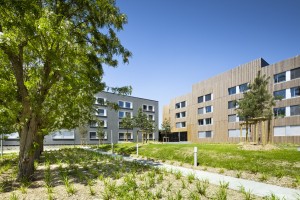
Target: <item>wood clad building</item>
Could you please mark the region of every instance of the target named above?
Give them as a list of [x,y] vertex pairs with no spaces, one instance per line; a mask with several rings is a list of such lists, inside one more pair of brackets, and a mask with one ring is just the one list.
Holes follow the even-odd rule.
[[[193,85],[191,93],[177,97],[171,100],[169,105],[165,106],[163,112],[163,119],[169,119],[171,123],[171,132],[178,135],[181,140],[186,140],[194,142],[237,142],[241,141],[240,132],[240,120],[236,113],[234,101],[243,97],[243,92],[247,91],[247,85],[253,81],[257,75],[258,71],[270,77],[269,84],[269,92],[275,96],[280,96],[284,99],[276,101],[276,106],[274,106],[274,117],[271,122],[271,140],[276,143],[300,143],[300,56],[298,56],[273,64],[269,65],[264,59],[260,58],[239,66],[226,72]],[[246,130],[242,129],[242,141],[245,137]],[[249,130],[251,132],[255,131],[253,125]]]

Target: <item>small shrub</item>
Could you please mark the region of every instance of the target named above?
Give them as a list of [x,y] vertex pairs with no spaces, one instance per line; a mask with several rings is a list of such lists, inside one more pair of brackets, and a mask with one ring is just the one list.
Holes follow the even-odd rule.
[[264,173],[262,174],[261,175],[259,178],[260,181],[264,181],[263,182],[268,180],[268,176]]
[[209,184],[208,180],[203,180],[205,181],[197,181],[196,186],[196,191],[201,195],[206,196],[206,192],[209,185]]
[[174,172],[176,173],[174,174],[176,179],[178,180],[181,179],[182,175],[181,171],[176,171],[178,172]]
[[219,173],[222,174],[225,172],[223,168],[219,170]]
[[241,178],[242,174],[241,170],[240,172],[239,170],[236,175],[237,178]]
[[196,174],[192,173],[187,176],[189,184],[190,183],[192,183],[195,179],[195,175]]

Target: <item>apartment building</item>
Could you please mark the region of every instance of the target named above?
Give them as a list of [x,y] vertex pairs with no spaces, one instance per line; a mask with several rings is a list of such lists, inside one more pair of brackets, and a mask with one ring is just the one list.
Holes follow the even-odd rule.
[[[136,97],[120,95],[112,93],[106,92],[100,92],[95,95],[96,100],[95,103],[96,108],[95,115],[102,123],[104,132],[103,143],[117,143],[127,141],[135,142],[137,139],[137,129],[135,128],[129,131],[129,133],[126,138],[127,131],[121,125],[122,118],[123,118],[127,115],[133,116],[137,114],[139,108],[142,108],[143,112],[149,117],[147,118],[154,122],[156,129],[155,133],[149,134],[149,140],[158,140],[158,113],[159,107],[158,101]],[[45,137],[44,142],[45,145],[80,144],[83,142],[87,144],[99,144],[99,139],[96,132],[99,125],[95,121],[91,121],[87,126],[88,131],[87,135],[83,136],[80,133],[79,128],[68,130],[64,129],[51,133]],[[7,134],[8,139],[4,141],[4,145],[19,145],[18,133]],[[106,101],[118,103],[120,109],[116,111],[108,107],[105,102],[108,102]],[[141,141],[142,137],[140,132],[139,141]]]
[[[274,117],[271,123],[271,134],[273,142],[278,143],[300,143],[300,55],[274,64],[268,64],[264,59],[260,58],[239,66],[216,76],[192,85],[192,93],[177,97],[171,100],[169,105],[164,106],[163,113],[163,119],[169,119],[171,123],[171,132],[178,135],[181,141],[187,137],[187,141],[198,142],[240,142],[240,120],[235,109],[236,108],[235,101],[242,98],[244,92],[248,90],[248,83],[252,83],[257,75],[258,71],[270,77],[268,89],[275,96],[281,96],[283,100],[277,100],[274,109]],[[242,137],[245,137],[246,130],[242,128]],[[251,126],[249,131],[254,130]]]

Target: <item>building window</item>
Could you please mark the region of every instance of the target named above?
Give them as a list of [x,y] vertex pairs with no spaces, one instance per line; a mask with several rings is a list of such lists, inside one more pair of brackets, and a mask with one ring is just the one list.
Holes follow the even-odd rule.
[[106,100],[105,99],[100,97],[96,97],[96,104],[102,105],[106,105]]
[[177,109],[186,107],[186,103],[184,100],[183,102],[177,103],[175,105],[176,110]]
[[284,90],[280,90],[278,91],[274,91],[274,95],[275,99],[285,99],[286,97],[286,91]]
[[212,131],[201,131],[199,132],[198,133],[198,137],[201,138],[212,138],[212,134],[213,136]]
[[206,113],[208,113],[212,112],[212,106],[206,106],[205,109]]
[[300,105],[293,105],[295,106],[290,106],[290,115],[292,116],[296,115],[300,115]]
[[[91,131],[93,132],[89,132],[90,140],[98,140],[99,138],[97,134],[97,132]],[[101,137],[102,141],[103,139],[106,140],[107,138],[107,132],[103,132],[103,135]]]
[[99,116],[106,116],[106,110],[104,109],[99,108],[97,109],[96,110],[96,115]]
[[228,94],[231,95],[236,94],[236,87],[230,87],[232,88],[228,88]]
[[148,120],[152,121],[156,121],[154,119],[154,115],[148,115]]
[[175,116],[177,118],[182,118],[186,117],[186,112],[179,112],[181,113],[176,113]]
[[296,97],[300,96],[300,87],[299,86],[297,87],[291,88],[291,97]]
[[200,125],[200,126],[204,125],[204,119],[199,119],[198,121],[198,125]]
[[[239,134],[241,134],[239,129],[229,129],[228,132],[228,137],[230,138],[234,138],[241,137],[241,135]],[[246,137],[246,129],[242,129],[242,137]],[[250,130],[249,131],[250,133]]]
[[106,128],[107,126],[107,121],[105,120],[99,120],[100,124],[96,123],[98,122],[92,120],[91,122],[90,120],[90,127],[93,128],[99,127],[99,125],[101,125],[101,126]]
[[235,114],[233,115],[228,115],[228,122],[236,122],[237,120],[237,118]]
[[212,124],[212,118],[207,118],[205,119],[199,119],[198,122],[199,127],[200,126],[204,125],[208,125]]
[[274,75],[274,83],[278,83],[281,82],[286,81],[286,72],[282,72],[284,73],[281,73]]
[[204,114],[204,108],[202,107],[203,108],[198,108],[198,114]]
[[281,107],[279,108],[274,108],[274,116],[277,117],[284,117],[286,115],[285,111],[286,111],[285,107]]
[[208,125],[212,124],[212,118],[206,118],[205,120],[205,124]]
[[143,111],[154,112],[154,106],[150,105],[143,105]]
[[62,129],[58,131],[52,133],[52,139],[62,140],[75,139],[75,135],[74,130],[72,130]]
[[184,122],[177,122],[176,124],[176,128],[185,128],[186,127],[186,123]]
[[248,83],[244,83],[244,84],[239,85],[239,89],[240,93],[242,93],[246,92],[249,88],[248,87]]
[[300,68],[296,68],[296,69],[291,70],[291,79],[293,79],[300,78]]
[[119,135],[119,141],[126,141],[126,137],[128,140],[133,140],[133,133],[129,132],[127,133],[129,134],[121,132],[117,135]]
[[119,118],[124,118],[125,116],[133,118],[132,117],[132,112],[123,111],[119,111]]
[[206,102],[212,100],[212,94],[209,94],[205,95],[205,100]]
[[118,102],[119,106],[119,107],[124,108],[132,109],[132,102],[120,101]]
[[198,103],[200,103],[204,102],[204,98],[205,97],[201,96],[199,97],[198,98]]
[[236,101],[229,101],[228,104],[228,109],[236,108]]

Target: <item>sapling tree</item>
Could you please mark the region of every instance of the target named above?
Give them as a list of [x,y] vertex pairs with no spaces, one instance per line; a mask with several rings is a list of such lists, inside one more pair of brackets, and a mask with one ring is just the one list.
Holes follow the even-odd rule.
[[134,126],[134,122],[132,117],[130,116],[132,115],[127,115],[122,119],[121,123],[121,127],[124,129],[126,129],[126,141],[128,141],[129,131],[130,130],[132,130]]
[[171,132],[171,124],[169,120],[168,119],[164,119],[163,123],[161,125],[161,130],[163,134],[167,134]]
[[[1,0],[0,5],[0,92],[1,108],[5,108],[10,113],[8,123],[20,135],[20,149],[18,167],[18,180],[31,179],[34,171],[34,159],[39,157],[43,143],[44,136],[52,131],[63,128],[71,129],[76,127],[91,118],[90,114],[95,100],[93,95],[106,87],[102,80],[103,72],[102,65],[117,67],[119,58],[126,63],[131,54],[127,49],[122,46],[116,32],[123,29],[123,25],[127,22],[126,16],[116,7],[115,0],[32,0]],[[0,121],[5,116],[0,108]]]
[[145,131],[146,131],[148,123],[148,118],[146,114],[142,111],[142,108],[139,108],[138,111],[137,115],[135,115],[133,119],[134,121],[134,127],[138,129],[137,132],[137,143],[138,141],[138,136],[139,132],[142,132],[143,135]]
[[239,116],[240,117],[244,119],[246,123],[246,142],[248,139],[248,132],[249,120],[260,117],[265,118],[269,121],[272,119],[273,113],[272,109],[275,104],[275,100],[268,90],[268,84],[270,77],[266,77],[266,75],[261,75],[260,71],[259,71],[256,78],[255,78],[253,82],[248,85],[249,90],[248,91],[244,93],[243,98],[237,101],[238,105],[237,112]]

